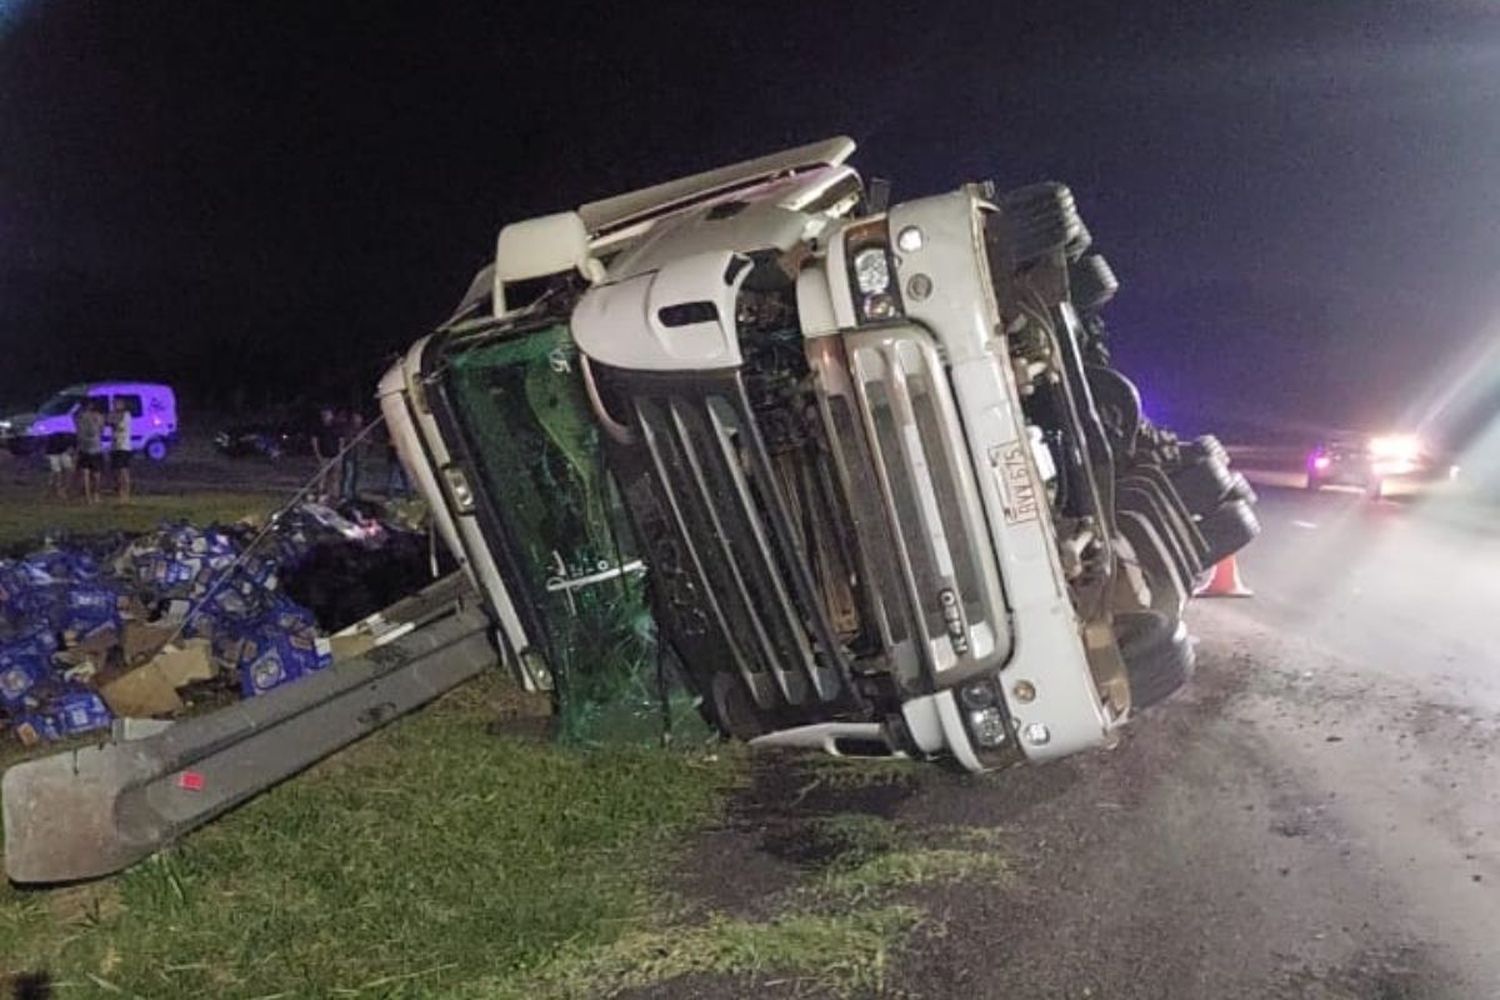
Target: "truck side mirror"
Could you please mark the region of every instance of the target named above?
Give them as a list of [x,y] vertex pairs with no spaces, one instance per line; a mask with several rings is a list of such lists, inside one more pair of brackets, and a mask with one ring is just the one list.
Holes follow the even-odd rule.
[[494,308],[497,315],[506,311],[504,290],[506,284],[543,277],[575,269],[593,284],[604,280],[603,264],[591,256],[589,235],[581,216],[576,212],[569,211],[509,224],[500,231],[497,241],[494,276]]

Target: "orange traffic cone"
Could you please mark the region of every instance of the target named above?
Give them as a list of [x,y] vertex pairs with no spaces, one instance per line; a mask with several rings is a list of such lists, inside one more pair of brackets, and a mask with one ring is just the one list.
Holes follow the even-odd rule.
[[1251,597],[1255,594],[1244,582],[1239,573],[1235,556],[1231,554],[1217,563],[1208,582],[1197,590],[1197,596],[1208,597]]

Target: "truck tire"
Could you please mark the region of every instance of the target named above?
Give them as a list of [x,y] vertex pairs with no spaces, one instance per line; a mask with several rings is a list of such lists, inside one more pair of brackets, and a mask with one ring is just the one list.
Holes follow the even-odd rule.
[[1250,504],[1242,500],[1234,500],[1223,504],[1198,522],[1198,528],[1206,544],[1207,551],[1204,558],[1204,565],[1211,566],[1242,548],[1259,534],[1260,526]]
[[1078,262],[1087,252],[1092,245],[1092,236],[1086,225],[1080,220],[1078,230],[1067,242],[1064,249],[1066,258],[1073,263]]
[[1184,442],[1179,446],[1186,462],[1202,458],[1215,457],[1227,465],[1229,461],[1229,456],[1227,451],[1217,438],[1211,435],[1203,435],[1190,442]]
[[1083,258],[1070,268],[1070,288],[1073,304],[1080,313],[1097,313],[1114,297],[1119,287],[1119,282],[1106,259],[1102,255],[1094,254]]
[[1057,182],[1041,182],[1012,190],[1001,196],[1000,204],[1004,221],[1004,246],[1013,263],[1019,264],[1035,260],[1076,245],[1081,238],[1087,246],[1087,235],[1070,189]]
[[143,449],[147,458],[154,462],[161,462],[166,458],[169,450],[166,441],[159,437],[148,439]]
[[1206,457],[1170,474],[1171,480],[1189,511],[1200,516],[1213,512],[1224,498],[1229,495],[1236,485],[1236,479],[1227,466],[1211,457]]
[[1160,703],[1184,685],[1191,675],[1195,665],[1195,653],[1185,625],[1181,620],[1155,611],[1137,611],[1115,615],[1115,633],[1131,690],[1132,711],[1137,712]]

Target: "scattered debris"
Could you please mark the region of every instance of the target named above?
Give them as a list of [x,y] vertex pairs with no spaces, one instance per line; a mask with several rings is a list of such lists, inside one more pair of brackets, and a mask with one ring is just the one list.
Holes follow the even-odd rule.
[[[268,524],[199,527],[177,522],[106,549],[51,543],[19,559],[0,560],[0,730],[8,726],[27,745],[107,728],[116,717],[142,720],[181,713],[193,688],[237,689],[246,698],[288,683],[369,648],[369,636],[344,636],[332,644],[325,634],[390,601],[386,592],[373,593],[366,579],[387,549],[400,549],[405,563],[425,568],[425,537],[409,528],[413,513],[405,509],[390,516],[352,506],[341,510],[308,501],[282,512]],[[421,584],[409,567],[392,586],[404,593]],[[247,553],[250,540],[262,530],[265,537]],[[301,601],[287,591],[293,581]],[[300,574],[328,580],[298,580]]]

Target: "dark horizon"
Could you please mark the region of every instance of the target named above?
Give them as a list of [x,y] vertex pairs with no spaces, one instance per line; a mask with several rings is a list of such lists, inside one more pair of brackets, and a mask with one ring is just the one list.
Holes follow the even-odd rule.
[[858,139],[861,173],[893,179],[898,200],[989,177],[1004,188],[1047,177],[1068,183],[1124,287],[1107,315],[1118,356],[1156,411],[1296,424],[1372,424],[1420,410],[1453,360],[1493,333],[1500,182],[1500,12],[1479,4],[1175,4],[1165,9],[1002,10],[988,4],[907,5],[881,16],[784,4],[589,11],[490,9],[375,11],[357,5],[61,4],[7,0],[0,10],[0,328],[11,361],[0,373],[0,400],[30,405],[65,382],[105,376],[166,377],[199,403],[300,397],[351,400],[367,395],[386,359],[447,316],[504,223],[844,131]]

